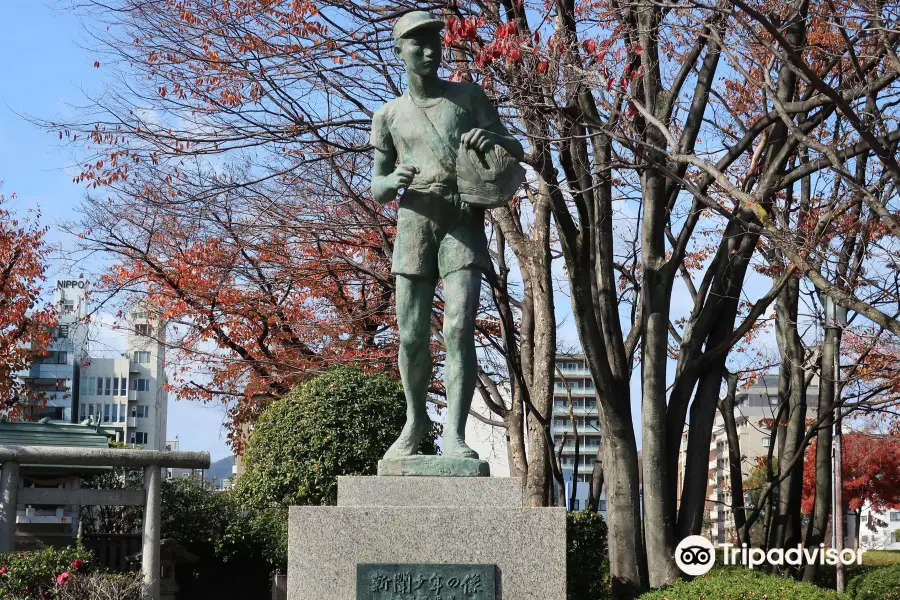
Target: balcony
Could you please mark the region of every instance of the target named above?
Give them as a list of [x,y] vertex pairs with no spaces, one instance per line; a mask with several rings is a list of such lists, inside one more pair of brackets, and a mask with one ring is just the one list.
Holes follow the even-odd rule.
[[[579,447],[579,454],[583,455],[588,454],[594,455],[599,447],[599,443],[595,444],[581,444]],[[575,444],[567,444],[562,447],[562,454],[574,454],[575,450]]]
[[135,428],[137,425],[137,419],[134,417],[128,417],[127,421],[127,425],[129,429]]
[[[579,406],[576,402],[573,407],[574,414],[579,415],[598,415],[598,409],[596,405],[592,405],[587,407],[583,406]],[[569,409],[567,405],[562,406],[554,405],[554,414],[559,415],[569,415]]]
[[128,401],[130,402],[134,402],[138,400],[138,392],[135,390],[129,390],[128,393]]
[[559,368],[560,372],[567,378],[572,377],[585,377],[589,378],[592,377],[590,370],[586,368],[573,369],[563,368]]
[[[592,396],[596,395],[596,387],[575,387],[571,387],[571,392],[573,396]],[[568,388],[560,383],[557,383],[554,387],[554,393],[558,395],[564,395],[568,393]]]

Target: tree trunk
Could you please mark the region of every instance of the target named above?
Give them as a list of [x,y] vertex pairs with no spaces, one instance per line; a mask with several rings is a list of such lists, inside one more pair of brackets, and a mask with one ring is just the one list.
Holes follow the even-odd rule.
[[[806,382],[802,346],[797,326],[799,298],[799,280],[793,279],[779,295],[776,308],[777,326],[780,331],[779,342],[782,358],[781,373],[786,373],[789,379],[787,423],[784,432],[783,444],[779,446],[779,471],[783,471],[797,453],[804,451],[804,438],[806,430]],[[801,511],[803,463],[800,459],[780,483],[778,503],[769,542],[769,548],[790,548],[801,543]]]
[[746,520],[744,501],[742,459],[739,437],[734,414],[737,382],[737,375],[730,373],[727,376],[727,395],[719,402],[719,411],[722,416],[729,450],[729,473],[731,481],[731,505],[738,545],[746,543],[750,544],[749,536],[744,535]]
[[[818,418],[825,418],[820,424],[816,436],[814,507],[805,543],[806,547],[813,548],[826,541],[828,523],[831,515],[832,485],[833,400],[836,380],[834,369],[835,361],[837,329],[827,327],[822,349],[818,405]],[[815,582],[819,570],[817,562],[805,565],[803,573],[803,581]]]

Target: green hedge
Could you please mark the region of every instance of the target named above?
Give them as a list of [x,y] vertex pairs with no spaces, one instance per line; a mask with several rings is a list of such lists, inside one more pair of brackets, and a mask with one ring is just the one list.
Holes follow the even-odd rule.
[[833,591],[791,579],[742,568],[718,568],[705,575],[690,581],[679,581],[671,586],[642,595],[638,600],[839,600],[842,596]]
[[854,600],[900,600],[900,565],[876,568],[866,572],[852,579],[847,589],[848,598]]
[[0,554],[0,599],[5,600],[53,600],[59,596],[59,591],[75,577],[91,572],[95,566],[94,556],[88,549],[78,548],[48,548],[36,551]]
[[567,600],[602,600],[609,598],[610,590],[609,565],[607,550],[607,526],[601,515],[592,511],[585,510],[580,512],[568,512],[567,517]]

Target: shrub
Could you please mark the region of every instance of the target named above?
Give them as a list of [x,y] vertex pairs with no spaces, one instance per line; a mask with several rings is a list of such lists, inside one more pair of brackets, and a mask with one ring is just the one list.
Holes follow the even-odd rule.
[[4,600],[49,600],[58,598],[60,589],[69,583],[76,577],[90,573],[94,567],[94,556],[89,550],[78,547],[73,548],[50,548],[27,552],[0,554],[0,597]]
[[852,579],[847,589],[847,596],[853,600],[900,600],[900,565],[894,565],[885,567],[876,568],[866,572]]
[[[162,536],[176,541],[198,557],[198,563],[181,565],[176,570],[177,582],[181,588],[180,594],[187,598],[213,597],[222,600],[266,597],[269,590],[271,572],[286,568],[286,515],[279,509],[260,509],[243,507],[233,491],[217,491],[201,480],[194,478],[182,478],[164,483],[162,497],[163,511]],[[240,572],[238,578],[222,577],[223,572]],[[280,539],[282,533],[285,539],[283,544]]]
[[[267,408],[256,423],[243,459],[246,472],[236,481],[236,490],[252,506],[334,505],[337,498],[337,476],[342,475],[375,475],[378,461],[399,435],[406,420],[406,403],[401,385],[380,374],[366,374],[355,367],[339,367],[300,385]],[[422,453],[434,453],[435,429],[422,441]]]
[[71,582],[61,588],[58,596],[59,600],[143,600],[143,582],[140,573],[115,574],[109,573],[96,573],[73,578]]
[[587,510],[567,513],[567,600],[602,600],[610,596],[609,561],[607,555],[607,527],[601,515],[596,512]]
[[714,568],[710,573],[696,578],[692,581],[679,581],[668,587],[641,595],[639,600],[804,600],[838,600],[842,596],[831,590],[827,590],[814,585],[787,578],[738,567]]

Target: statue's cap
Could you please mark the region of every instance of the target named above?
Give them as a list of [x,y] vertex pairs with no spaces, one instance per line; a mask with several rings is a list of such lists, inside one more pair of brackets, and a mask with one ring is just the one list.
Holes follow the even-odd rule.
[[424,28],[434,28],[439,30],[444,28],[445,24],[443,20],[425,11],[414,11],[401,16],[396,22],[393,28],[392,36],[395,41],[407,36],[414,31]]

